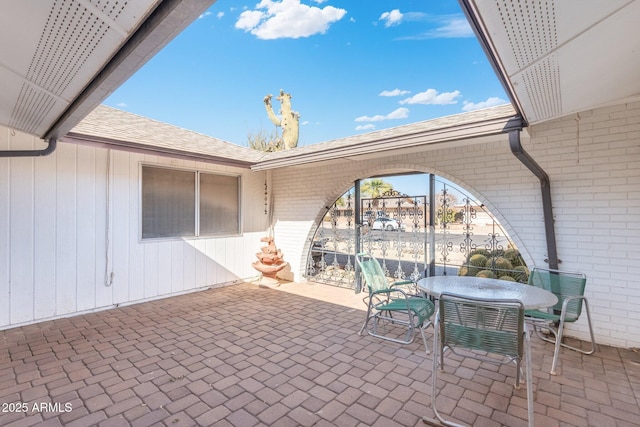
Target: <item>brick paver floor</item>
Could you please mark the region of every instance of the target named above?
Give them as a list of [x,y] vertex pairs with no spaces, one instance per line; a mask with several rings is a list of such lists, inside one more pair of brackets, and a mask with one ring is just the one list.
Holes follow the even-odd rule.
[[[364,313],[351,302],[362,300],[350,291],[336,288],[318,300],[318,285],[288,284],[281,289],[264,289],[252,284],[242,284],[0,331],[0,426],[8,426],[324,426],[422,426],[422,415],[434,416],[430,408],[431,358],[422,351],[420,339],[406,347],[357,335]],[[586,357],[571,351],[562,351],[559,376],[549,376],[553,346],[532,338],[536,421],[539,426],[640,426],[640,366],[637,352],[602,346],[596,355]],[[514,367],[500,367],[454,356],[447,359],[441,390],[440,410],[473,426],[526,426],[526,391],[513,389]]]

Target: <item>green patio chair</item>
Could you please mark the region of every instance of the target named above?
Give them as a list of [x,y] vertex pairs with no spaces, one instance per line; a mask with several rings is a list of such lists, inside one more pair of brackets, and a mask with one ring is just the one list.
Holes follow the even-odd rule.
[[[569,272],[538,268],[534,268],[530,273],[528,281],[529,285],[538,287],[554,293],[558,299],[558,303],[547,310],[527,310],[525,314],[528,321],[532,326],[537,335],[542,339],[555,345],[551,374],[557,375],[556,369],[561,346],[589,355],[594,353],[597,347],[594,337],[588,302],[584,294],[586,282],[586,277],[583,273]],[[591,350],[586,350],[568,345],[562,342],[564,326],[567,322],[571,323],[577,321],[581,315],[583,304],[586,310],[587,319],[591,340]],[[550,338],[541,333],[542,329],[550,331],[554,338]]]
[[[431,323],[430,319],[435,309],[434,304],[423,295],[417,295],[407,292],[405,286],[414,282],[407,280],[398,281],[390,283],[377,260],[365,253],[356,254],[356,260],[369,293],[365,300],[367,304],[367,313],[365,321],[359,333],[360,336],[366,330],[369,335],[401,344],[408,344],[414,341],[417,329],[422,337],[427,354],[430,354],[424,331]],[[400,328],[407,331],[401,334],[397,333]],[[389,329],[386,333],[381,332],[380,328]]]
[[[520,300],[503,300],[497,301],[464,297],[444,293],[440,295],[434,327],[434,345],[432,387],[432,408],[437,419],[424,417],[423,421],[427,424],[437,426],[443,425],[456,427],[461,425],[443,418],[437,409],[438,379],[438,371],[444,369],[444,355],[447,350],[464,357],[473,357],[489,363],[503,364],[516,362],[516,374],[515,387],[519,388],[521,383],[522,359],[526,357],[525,365],[527,389],[528,421],[530,427],[534,426],[532,373],[530,359],[530,342],[524,318],[524,306]],[[472,350],[462,354],[455,351],[460,349]],[[489,354],[502,356],[499,358],[489,356]]]

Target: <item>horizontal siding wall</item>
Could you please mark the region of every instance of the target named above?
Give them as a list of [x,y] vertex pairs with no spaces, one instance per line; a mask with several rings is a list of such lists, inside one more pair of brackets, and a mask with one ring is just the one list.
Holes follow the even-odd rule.
[[[562,269],[582,271],[588,276],[586,293],[591,305],[598,342],[623,347],[640,347],[640,329],[636,326],[640,317],[640,219],[640,102],[595,110],[532,127],[522,134],[524,148],[550,176],[559,256]],[[498,219],[518,246],[529,267],[546,267],[547,253],[539,181],[511,154],[506,135],[477,145],[444,149],[434,149],[412,154],[385,155],[383,159],[356,161],[345,160],[273,171],[276,240],[290,262],[295,280],[303,280],[307,253],[314,230],[328,207],[357,180],[380,174],[410,171],[430,172],[451,180],[476,195]],[[571,335],[587,339],[586,316],[569,328]]]
[[[267,232],[267,217],[264,213],[264,196],[265,174],[240,169],[65,143],[60,143],[52,155],[35,158],[0,158],[0,329],[53,318],[186,292],[254,277],[258,274],[251,266],[261,245],[260,239]],[[242,175],[243,234],[239,236],[139,242],[140,162]],[[30,136],[0,126],[0,150],[40,148],[42,142]]]

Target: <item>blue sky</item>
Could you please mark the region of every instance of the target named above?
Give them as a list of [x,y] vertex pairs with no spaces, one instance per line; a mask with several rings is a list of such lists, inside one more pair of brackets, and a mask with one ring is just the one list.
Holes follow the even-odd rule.
[[388,128],[505,103],[508,99],[455,0],[366,0],[263,0],[258,3],[234,0],[219,0],[105,101],[107,105],[245,146],[248,134],[275,130],[266,113],[263,98],[268,94],[273,94],[274,111],[281,107],[275,98],[281,89],[292,95],[292,109],[300,114],[299,147],[361,133]]

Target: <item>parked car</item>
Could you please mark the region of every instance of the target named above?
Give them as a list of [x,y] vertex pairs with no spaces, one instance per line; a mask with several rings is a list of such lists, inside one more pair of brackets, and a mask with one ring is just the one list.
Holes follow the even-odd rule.
[[382,217],[384,218],[377,218],[373,223],[371,228],[374,230],[380,230],[395,231],[399,230],[401,231],[405,231],[405,224],[401,224],[396,220],[392,218]]
[[373,223],[376,218],[381,218],[385,217],[383,211],[379,210],[378,211],[366,210],[362,215],[362,222],[363,224],[367,223],[370,227]]

